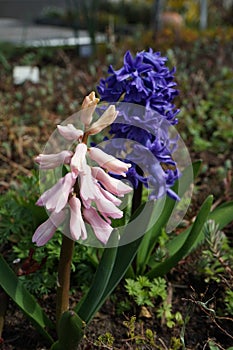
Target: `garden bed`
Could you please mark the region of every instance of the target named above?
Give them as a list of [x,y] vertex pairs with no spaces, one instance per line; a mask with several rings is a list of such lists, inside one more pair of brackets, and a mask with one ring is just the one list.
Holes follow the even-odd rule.
[[[126,290],[123,280],[86,329],[86,335],[79,350],[96,349],[184,349],[184,342],[187,350],[216,349],[228,349],[233,343],[232,325],[233,321],[232,294],[226,299],[226,292],[232,284],[232,271],[215,264],[215,260],[203,253],[209,246],[202,245],[174,268],[166,275],[169,301],[172,305],[172,313],[181,312],[183,323],[176,322],[169,329],[165,318],[158,318],[159,301],[155,306],[139,306]],[[76,57],[74,49],[46,52],[42,50],[34,51],[27,50],[18,55],[4,56],[0,82],[1,117],[0,187],[2,195],[12,188],[18,190],[22,197],[27,193],[30,198],[36,197],[38,190],[29,191],[30,180],[23,195],[19,191],[24,178],[32,178],[32,170],[37,169],[32,158],[42,151],[44,145],[55,128],[60,122],[77,111],[84,96],[91,91],[95,90],[100,78],[107,73],[107,64],[102,56],[98,61],[88,64]],[[208,37],[189,45],[168,51],[169,65],[175,64],[177,68],[176,76],[180,91],[180,97],[176,102],[181,108],[180,121],[178,129],[190,151],[192,160],[203,159],[203,165],[195,184],[193,199],[183,223],[185,225],[192,222],[205,198],[210,194],[214,194],[214,206],[233,199],[232,180],[233,145],[232,108],[230,104],[232,93],[232,73],[231,69],[232,41],[220,45],[220,41]],[[42,350],[49,349],[33,327],[11,301],[9,301],[3,334],[3,341],[0,348],[4,350],[25,350],[29,349]],[[13,220],[8,234],[2,223],[1,230],[0,251],[11,264],[14,259],[19,258],[23,261],[27,257],[31,243],[29,235],[33,234],[26,225],[14,233],[15,208],[9,200],[8,219]],[[89,260],[83,271],[85,260],[75,257],[76,271],[73,275],[71,303],[79,300],[93,276],[94,269]],[[12,69],[15,64],[26,64],[37,65],[40,69],[40,83],[35,85],[29,82],[17,86],[13,84]],[[55,316],[55,299],[54,288],[48,284],[38,300],[53,320]],[[232,262],[233,228],[231,223],[224,231],[229,242],[224,254],[225,261]],[[41,280],[34,278],[40,287]],[[46,252],[37,253],[42,258]],[[33,273],[28,278],[33,283]],[[81,276],[81,287],[77,282]],[[20,242],[19,235],[26,244]],[[119,57],[117,64],[121,64]],[[43,266],[41,270],[43,277]]]

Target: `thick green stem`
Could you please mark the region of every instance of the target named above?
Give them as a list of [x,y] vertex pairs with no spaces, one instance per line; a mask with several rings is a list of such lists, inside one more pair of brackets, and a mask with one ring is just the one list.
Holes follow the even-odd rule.
[[138,185],[137,189],[134,192],[132,202],[131,215],[135,213],[136,210],[140,207],[142,198],[142,184],[141,181]]
[[56,308],[56,322],[58,327],[60,318],[63,313],[69,309],[69,302],[70,282],[70,278],[72,258],[74,245],[74,241],[63,235],[62,244],[60,253],[60,257],[58,269],[57,293]]
[[[143,190],[142,182],[139,182],[137,189],[134,192],[132,202],[131,215],[135,213],[136,210],[140,207],[142,199],[142,188]],[[139,175],[143,176],[143,172],[137,165],[136,170],[139,174]]]

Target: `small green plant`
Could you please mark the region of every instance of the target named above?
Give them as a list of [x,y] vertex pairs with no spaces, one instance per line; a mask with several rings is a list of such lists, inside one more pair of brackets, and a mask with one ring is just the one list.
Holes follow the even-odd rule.
[[99,346],[99,347],[108,349],[112,349],[113,343],[114,345],[114,340],[115,340],[111,333],[107,332],[104,334],[99,336],[97,340],[94,343],[95,346]]
[[134,338],[135,337],[136,321],[136,316],[132,316],[129,320],[124,321],[123,324],[127,329],[127,334],[130,339]]
[[[127,329],[127,334],[129,339],[126,340],[130,342],[130,343],[139,345],[143,344],[144,345],[152,346],[157,349],[155,341],[156,337],[156,332],[155,332],[148,328],[144,331],[141,329],[140,334],[138,331],[138,323],[136,317],[137,316],[131,316],[129,320],[124,321],[123,324]],[[136,347],[136,349],[141,349],[137,347]]]
[[156,314],[161,320],[165,320],[167,327],[172,328],[176,323],[181,324],[183,323],[182,316],[180,312],[172,313],[172,305],[168,301],[168,297],[167,284],[165,279],[161,277],[155,278],[151,281],[145,276],[138,276],[136,280],[130,279],[126,279],[126,283],[125,287],[129,295],[132,296],[135,302],[139,306],[143,306],[156,307]]
[[122,300],[118,301],[116,297],[116,314],[119,315],[128,311],[131,309],[131,303],[129,299],[127,298],[126,298]]
[[[216,343],[214,340],[210,339],[208,342],[209,349],[212,350],[219,350],[223,349],[221,345]],[[233,347],[230,347],[225,350],[233,350]]]
[[229,289],[227,289],[225,295],[225,299],[224,299],[226,310],[231,316],[233,313],[233,290]]
[[178,350],[182,349],[181,341],[179,338],[172,336],[169,342],[169,349],[157,335],[156,331],[147,327],[144,331],[144,326],[141,321],[137,322],[136,316],[131,316],[131,318],[123,322],[124,325],[127,329],[127,333],[128,337],[127,341],[130,348],[138,350],[145,349],[155,349],[160,350],[165,349],[174,350]]
[[226,278],[230,275],[231,277],[232,271],[230,267],[232,264],[232,249],[229,244],[228,239],[224,232],[219,229],[219,225],[213,220],[208,220],[204,226],[205,243],[204,243],[202,252],[202,256],[198,263],[200,270],[204,274],[206,283],[212,280],[219,282],[224,278],[222,277]]

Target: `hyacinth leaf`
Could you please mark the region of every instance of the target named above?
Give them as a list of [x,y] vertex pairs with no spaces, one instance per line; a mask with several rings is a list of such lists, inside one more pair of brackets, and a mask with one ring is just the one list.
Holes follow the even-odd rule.
[[[154,226],[145,234],[141,243],[137,254],[136,265],[136,271],[137,275],[143,274],[146,268],[148,262],[151,256],[151,254],[154,248],[161,233],[162,228],[165,227],[171,215],[176,203],[173,199],[167,196],[163,211]],[[186,191],[190,185],[190,170],[193,174],[193,178],[196,177],[200,169],[201,161],[197,161],[185,169],[182,174],[183,183],[186,184],[184,185],[180,194],[182,196]],[[178,182],[173,186],[173,190],[176,192],[178,186]],[[192,169],[189,168],[192,167]]]
[[206,221],[210,212],[213,200],[213,196],[211,194],[204,202],[201,207],[199,212],[195,220],[188,233],[184,242],[180,248],[172,255],[163,262],[159,263],[153,268],[149,272],[147,275],[150,279],[158,276],[162,276],[169,272],[169,270],[175,266],[182,258],[184,258],[196,243],[198,241],[199,237],[202,232],[202,228]]
[[[141,237],[127,244],[112,248],[105,249],[104,251],[94,278],[92,286],[86,296],[80,301],[75,310],[86,323],[89,323],[95,314],[103,304],[108,296],[114,289],[123,277],[134,258],[142,238]],[[148,217],[146,221],[141,223],[141,230],[145,230],[153,208],[153,203],[151,202],[148,207],[147,213]],[[132,216],[131,220],[138,215],[144,208],[145,204],[142,204]],[[131,234],[133,232],[127,233],[127,227],[122,237],[126,238],[127,234]],[[122,243],[120,239],[120,244]]]
[[137,255],[136,262],[136,274],[139,275],[143,274],[147,265],[150,255],[150,253],[153,249],[161,233],[162,228],[166,225],[169,219],[175,204],[175,201],[167,196],[166,201],[164,206],[167,210],[163,210],[159,218],[155,224],[145,234],[140,244]]
[[33,323],[38,330],[42,335],[50,344],[53,340],[46,330],[46,328],[53,328],[53,325],[33,296],[26,289],[2,256],[0,254],[0,285],[3,289],[9,296],[27,316]]
[[111,293],[119,283],[124,276],[131,264],[137,252],[142,239],[142,237],[141,237],[136,240],[126,245],[123,245],[118,248],[114,268],[110,279],[106,289],[105,290],[102,297],[102,302],[103,304],[105,300]]
[[[114,246],[113,248],[109,248],[104,250],[101,260],[99,264],[91,287],[86,295],[77,305],[75,310],[83,320],[87,323],[89,322],[95,313],[98,309],[102,299],[103,292],[107,285],[111,275],[115,261],[117,250]],[[110,238],[111,241],[116,240],[118,236],[117,230],[114,230]]]
[[222,229],[231,222],[233,221],[233,201],[231,201],[223,204],[214,209],[210,214],[209,217],[210,220],[214,220],[219,226],[220,231]]
[[[221,230],[227,225],[233,221],[233,201],[231,201],[221,205],[210,212],[208,217],[207,220],[214,220],[215,222],[218,226],[219,230]],[[183,244],[190,232],[191,228],[190,226],[189,228],[184,231],[173,239],[173,240],[168,243],[167,247],[166,247],[170,255],[173,255]],[[199,244],[204,240],[204,232],[202,231],[197,240],[194,247]]]
[[84,332],[83,332],[85,324],[81,319],[74,311],[68,310],[62,314],[58,327],[58,341],[57,341],[52,345],[51,350],[77,350],[78,346],[83,336]]

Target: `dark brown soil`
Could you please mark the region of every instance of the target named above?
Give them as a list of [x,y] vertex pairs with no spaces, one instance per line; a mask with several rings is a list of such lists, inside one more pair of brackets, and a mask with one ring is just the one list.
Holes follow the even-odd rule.
[[[177,349],[182,349],[182,345],[177,347],[177,342],[184,334],[185,350],[195,350],[210,349],[208,344],[211,340],[220,347],[218,349],[227,349],[233,345],[233,318],[228,315],[221,314],[221,298],[224,287],[224,283],[217,283],[215,282],[205,283],[203,279],[192,270],[199,256],[200,252],[196,252],[183,261],[175,268],[171,272],[167,277],[169,281],[169,293],[173,307],[173,312],[179,311],[182,314],[185,325],[176,326],[171,329],[166,326],[166,321],[162,322],[156,316],[156,309],[148,307],[141,316],[141,309],[132,302],[132,306],[130,310],[124,313],[118,314],[118,305],[112,300],[117,300],[118,304],[126,296],[122,285],[119,286],[114,293],[114,298],[109,298],[95,317],[85,330],[85,336],[79,348],[80,350],[109,349],[121,350],[126,349],[168,349],[172,350]],[[0,349],[5,350],[48,350],[47,345],[22,313],[10,302],[7,310],[2,342]],[[55,295],[52,294],[41,301],[42,306],[46,309],[51,318],[54,318],[55,302]],[[97,342],[98,337],[109,333],[115,338],[112,346],[102,345]],[[136,317],[134,324],[134,336],[129,336],[129,328],[123,323],[130,320],[132,316]],[[153,332],[154,345],[150,345],[146,333],[147,328]],[[74,294],[71,299],[71,303],[76,302],[77,297]],[[216,310],[216,316],[211,312],[210,309]]]

